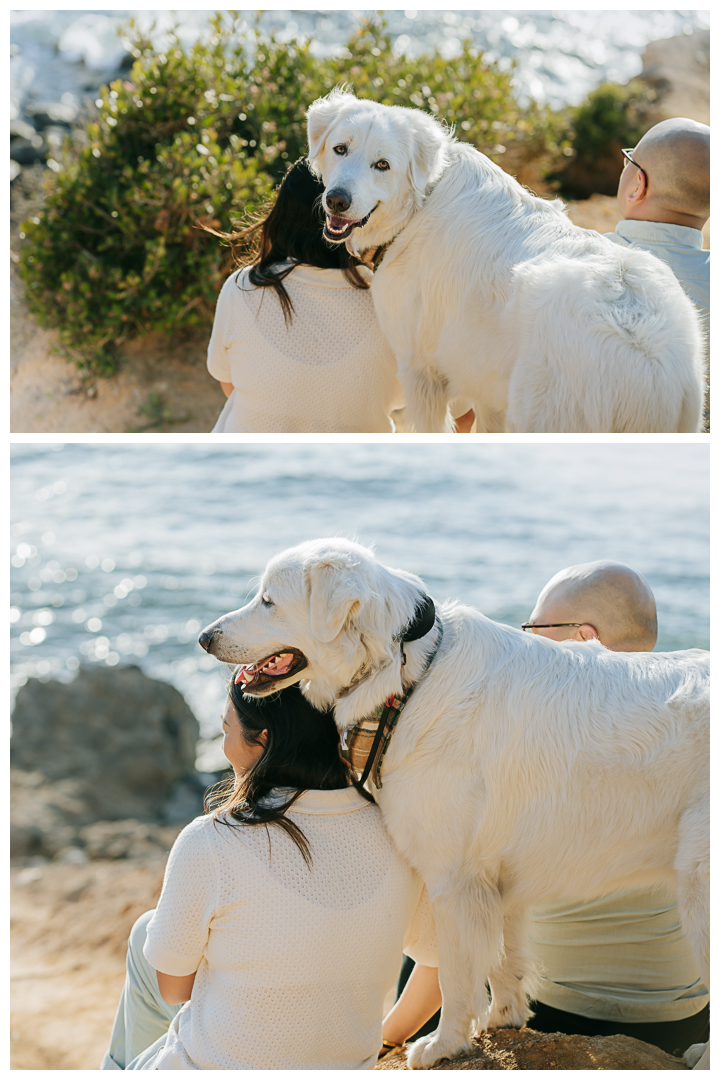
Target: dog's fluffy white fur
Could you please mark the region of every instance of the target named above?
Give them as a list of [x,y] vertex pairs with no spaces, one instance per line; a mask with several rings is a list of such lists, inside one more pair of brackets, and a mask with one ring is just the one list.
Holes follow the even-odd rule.
[[[445,633],[437,656],[403,712],[385,760],[378,801],[393,842],[425,879],[437,923],[443,1008],[438,1032],[413,1044],[410,1067],[425,1068],[468,1047],[471,1027],[520,1026],[529,1018],[528,999],[533,993],[533,966],[524,937],[527,908],[549,901],[584,900],[625,888],[671,883],[677,890],[683,925],[703,980],[709,987],[708,802],[708,654],[698,649],[668,654],[613,653],[596,642],[559,644],[494,622],[454,601],[438,607]],[[256,599],[207,628],[200,640],[215,657],[230,663],[254,663],[283,648],[301,649],[309,664],[303,672],[265,688],[264,693],[302,678],[305,695],[319,708],[334,704],[338,727],[344,729],[418,677],[438,631],[405,646],[408,664],[402,669],[397,633],[410,620],[424,588],[416,576],[383,566],[369,550],[347,540],[330,539],[304,543],[275,557],[264,572]],[[708,1068],[704,1051],[699,1068]]]
[[349,201],[334,220],[358,223],[344,242],[356,253],[393,241],[374,279],[372,293],[380,325],[396,355],[409,423],[419,432],[452,431],[448,402],[457,397],[474,399],[478,431],[541,432],[694,432],[700,430],[703,383],[703,341],[698,315],[668,266],[647,251],[619,246],[595,232],[578,228],[568,219],[563,202],[539,199],[473,147],[457,142],[441,123],[419,110],[383,105],[336,90],[309,106],[307,121],[310,163],[325,184],[324,207],[329,214],[328,193],[342,191]]

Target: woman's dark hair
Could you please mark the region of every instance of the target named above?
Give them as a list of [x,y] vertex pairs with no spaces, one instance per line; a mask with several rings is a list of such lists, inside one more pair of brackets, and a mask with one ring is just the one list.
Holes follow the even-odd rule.
[[302,158],[290,167],[278,188],[275,202],[262,218],[244,229],[228,234],[219,233],[206,227],[204,229],[229,242],[237,265],[250,267],[249,280],[255,287],[270,287],[277,293],[287,325],[292,319],[293,304],[282,282],[295,266],[278,269],[278,265],[288,260],[323,269],[341,269],[349,283],[358,289],[368,289],[370,284],[359,273],[360,261],[352,256],[343,245],[330,245],[323,240],[322,229],[323,213],[321,205],[323,186],[311,171],[306,158]]
[[[206,809],[220,824],[253,826],[273,824],[283,829],[297,845],[309,866],[311,860],[308,842],[300,828],[284,815],[305,790],[346,788],[352,784],[372,803],[372,798],[359,784],[339,755],[339,735],[331,710],[321,711],[314,708],[295,684],[264,699],[247,695],[232,680],[228,692],[247,743],[261,745],[261,732],[268,730],[265,745],[257,762],[241,775],[215,785],[206,796]],[[266,805],[265,799],[277,787],[297,789],[281,804]]]

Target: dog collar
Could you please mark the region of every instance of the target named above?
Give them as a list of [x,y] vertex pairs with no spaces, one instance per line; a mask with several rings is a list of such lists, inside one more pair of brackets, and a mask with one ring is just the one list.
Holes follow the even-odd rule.
[[392,240],[377,248],[373,256],[372,263],[373,272],[376,272],[383,260],[387,251],[393,242]]
[[[347,729],[342,735],[340,747],[340,758],[357,774],[361,774],[359,783],[362,787],[370,776],[377,789],[382,787],[380,770],[398,720],[411,696],[424,677],[438,652],[443,636],[443,626],[440,617],[436,615],[432,599],[425,597],[432,607],[433,622],[424,633],[412,638],[403,637],[403,640],[415,640],[428,633],[437,622],[438,632],[434,646],[418,679],[401,695],[390,695],[383,704],[374,709],[369,715]],[[423,619],[428,619],[426,610]]]
[[434,625],[436,616],[434,601],[424,593],[422,598],[416,607],[413,617],[399,633],[396,638],[404,642],[415,641],[427,635]]
[[[406,662],[404,643],[417,640],[429,633],[435,623],[435,605],[431,598],[423,593],[421,598],[418,602],[411,620],[393,636],[393,642],[400,642],[401,665],[404,666]],[[338,699],[346,697],[360,685],[384,667],[390,665],[388,662],[375,669],[371,664],[367,663],[360,668],[351,679],[350,683],[337,694]]]

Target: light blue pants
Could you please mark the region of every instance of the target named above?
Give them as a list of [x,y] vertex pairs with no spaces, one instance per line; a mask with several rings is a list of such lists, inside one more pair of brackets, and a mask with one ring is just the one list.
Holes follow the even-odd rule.
[[167,1004],[160,994],[155,969],[148,963],[143,953],[147,926],[154,913],[152,909],[140,916],[132,928],[128,942],[126,979],[115,1018],[109,1047],[100,1066],[100,1070],[154,1069],[157,1056],[164,1047],[170,1023],[182,1006]]

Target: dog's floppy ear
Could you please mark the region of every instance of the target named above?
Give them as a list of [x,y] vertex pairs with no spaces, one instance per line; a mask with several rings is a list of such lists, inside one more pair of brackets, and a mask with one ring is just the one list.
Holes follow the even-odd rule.
[[444,164],[445,156],[445,148],[448,141],[448,135],[436,120],[418,110],[413,110],[413,146],[409,168],[411,184],[416,191],[423,194],[429,182],[439,174]]
[[348,92],[343,88],[336,87],[330,94],[313,102],[309,107],[307,113],[307,127],[309,150],[308,156],[311,162],[321,151],[329,130],[346,104],[350,101],[356,100],[353,94]]
[[312,633],[322,642],[327,643],[335,639],[340,632],[355,608],[360,608],[368,596],[367,583],[356,573],[345,565],[328,562],[322,562],[311,566],[309,570],[310,606],[310,625]]

